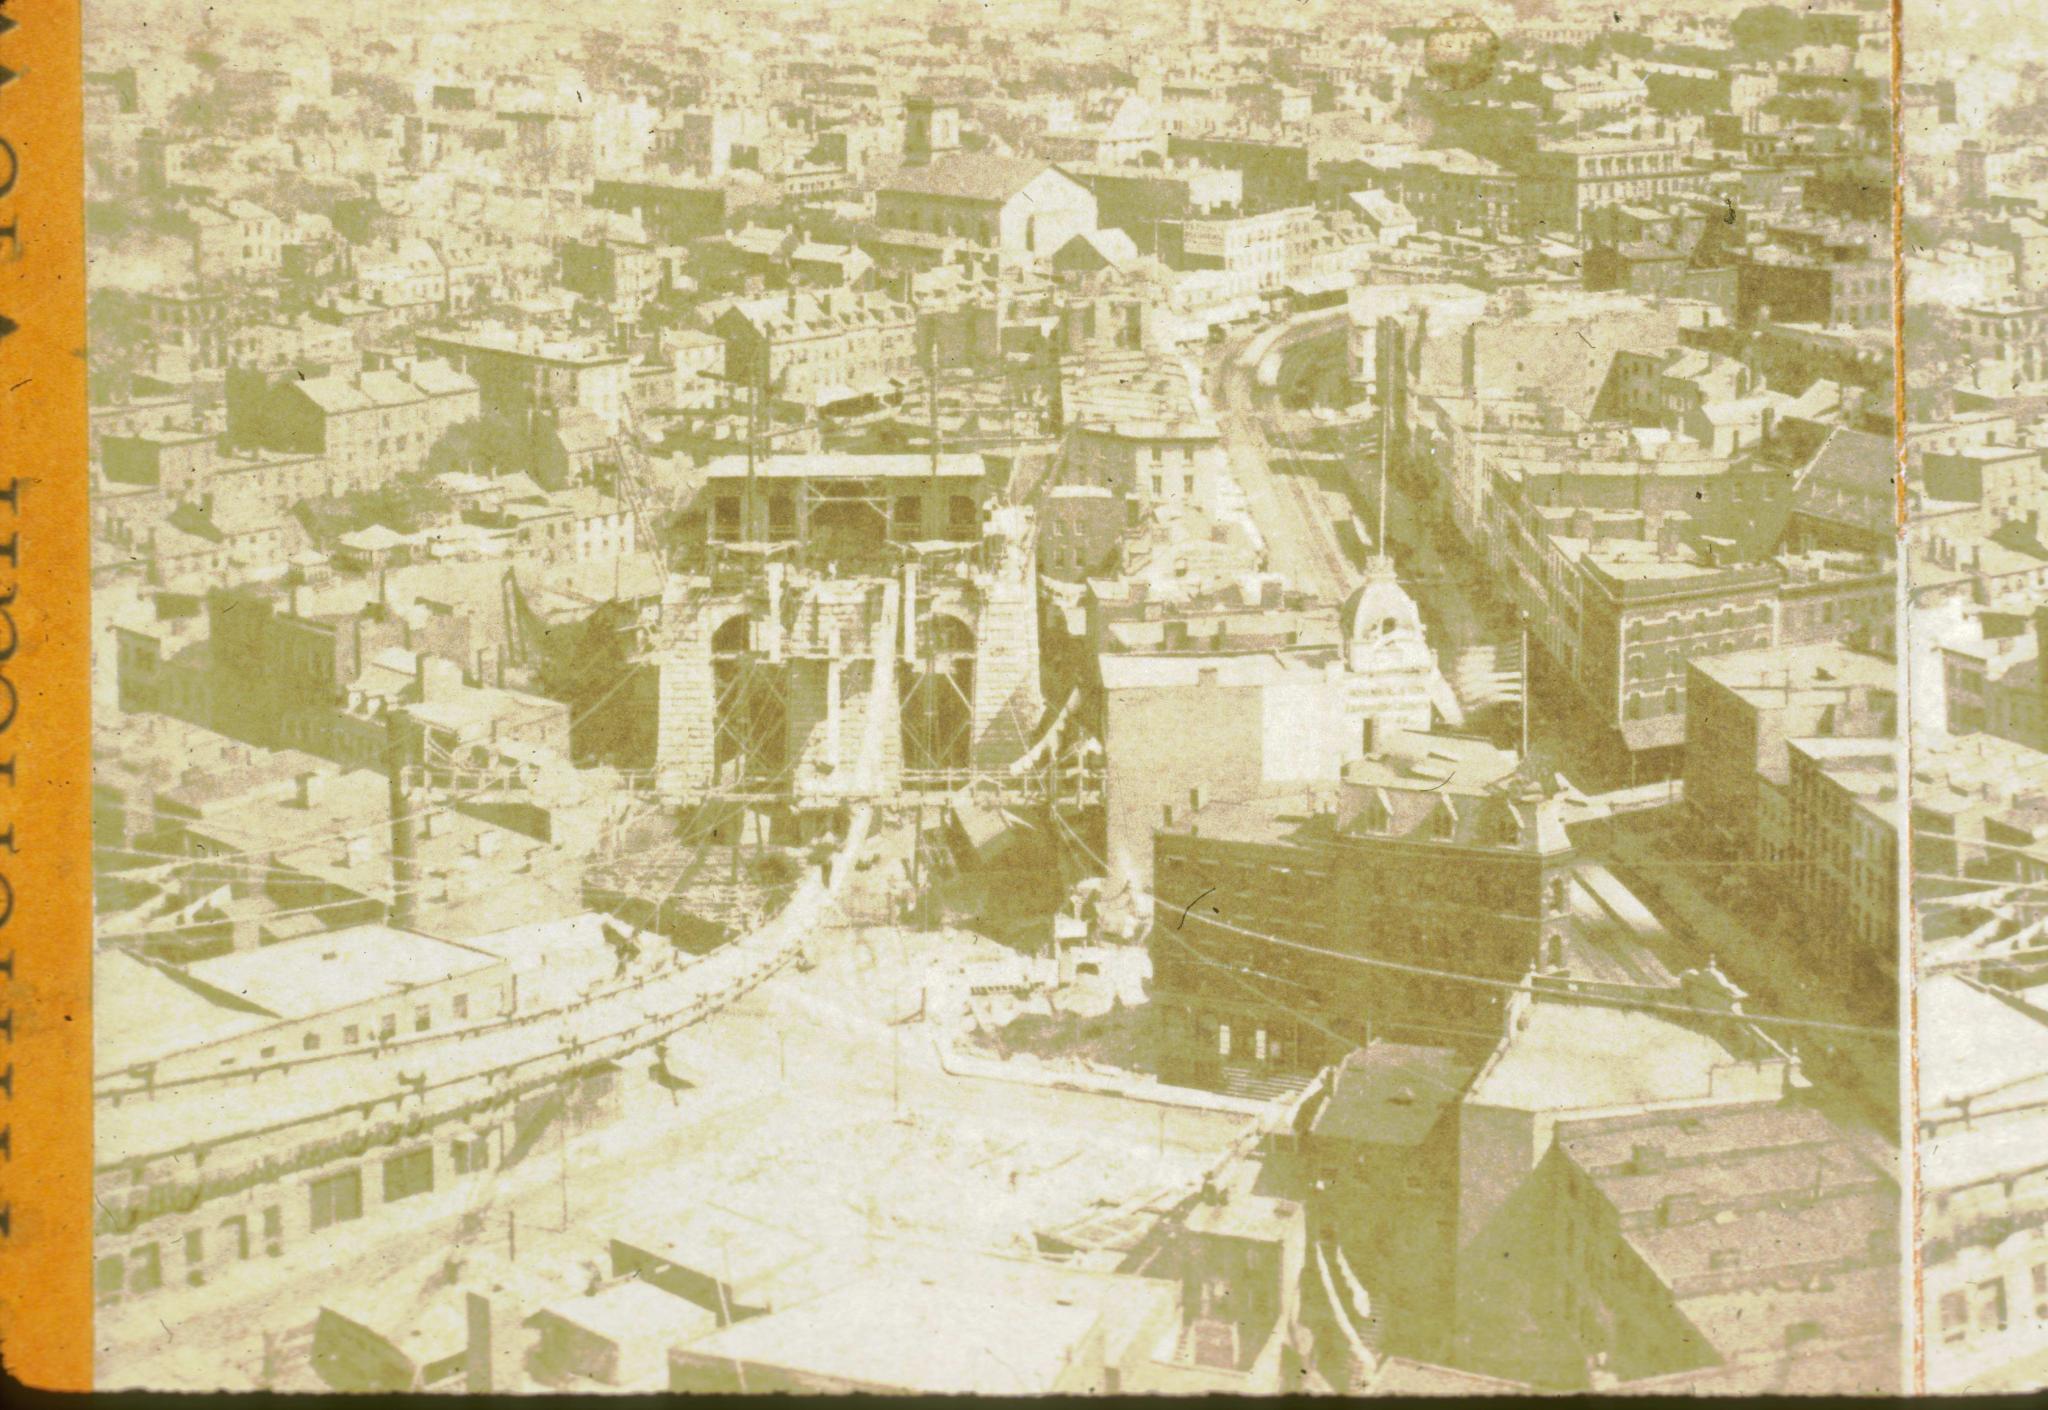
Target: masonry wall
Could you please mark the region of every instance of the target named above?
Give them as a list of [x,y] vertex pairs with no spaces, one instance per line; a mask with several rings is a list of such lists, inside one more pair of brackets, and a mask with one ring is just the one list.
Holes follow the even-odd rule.
[[973,709],[973,762],[977,769],[992,770],[1007,766],[1025,752],[1045,710],[1039,671],[1038,609],[1035,577],[1002,575],[987,583],[976,622],[977,659],[975,665]]

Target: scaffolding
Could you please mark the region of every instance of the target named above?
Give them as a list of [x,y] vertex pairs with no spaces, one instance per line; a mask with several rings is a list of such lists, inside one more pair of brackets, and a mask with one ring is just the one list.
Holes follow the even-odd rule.
[[712,646],[713,684],[713,781],[716,788],[735,787],[784,778],[788,751],[788,682],[785,664],[754,647],[749,619],[741,615],[724,624],[714,635]]

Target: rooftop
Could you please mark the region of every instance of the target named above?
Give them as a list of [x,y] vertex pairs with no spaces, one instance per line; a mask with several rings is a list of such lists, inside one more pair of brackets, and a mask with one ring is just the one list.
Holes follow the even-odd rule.
[[[772,455],[756,459],[752,472],[756,478],[798,480],[917,479],[982,479],[986,473],[986,463],[980,453],[941,453],[935,472],[932,457],[927,454],[855,454],[829,452],[813,454]],[[749,472],[745,456],[723,456],[710,461],[703,471],[707,480],[745,479]]]
[[1044,1394],[1058,1389],[1078,1350],[1103,1318],[1099,1308],[1025,1299],[1006,1290],[963,1286],[892,1272],[886,1272],[776,1313],[735,1323],[678,1351],[677,1359],[704,1364],[739,1363],[769,1366],[815,1378],[832,1387],[946,1394]]
[[278,1019],[303,1018],[406,993],[419,987],[481,971],[498,963],[494,956],[469,947],[380,924],[369,924],[196,961],[184,967],[184,973],[204,990]]
[[1317,1137],[1395,1146],[1415,1146],[1425,1139],[1446,1110],[1455,1107],[1473,1076],[1474,1068],[1450,1049],[1377,1041],[1347,1057],[1336,1070],[1329,1098],[1315,1117],[1312,1130]]
[[1638,1107],[1678,1100],[1704,1100],[1713,1096],[1719,1072],[1738,1066],[1738,1060],[1722,1042],[1654,1012],[1609,1005],[1538,999],[1531,1001],[1478,1077],[1466,1098],[1467,1104],[1540,1112],[1589,1111]]

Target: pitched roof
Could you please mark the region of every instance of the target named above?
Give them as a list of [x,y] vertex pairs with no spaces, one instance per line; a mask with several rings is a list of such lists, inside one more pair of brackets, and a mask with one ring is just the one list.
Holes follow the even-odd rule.
[[980,154],[951,154],[925,166],[902,168],[881,188],[886,192],[943,196],[951,198],[999,203],[1007,201],[1043,173],[1054,168],[1044,160]]

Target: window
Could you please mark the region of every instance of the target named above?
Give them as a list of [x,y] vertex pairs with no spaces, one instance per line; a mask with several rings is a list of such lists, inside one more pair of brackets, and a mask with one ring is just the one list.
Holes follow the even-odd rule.
[[1220,1056],[1227,1057],[1231,1055],[1231,1034],[1229,1024],[1219,1024],[1218,1031],[1218,1051]]
[[414,1015],[414,1028],[416,1032],[428,1031],[431,1026],[431,1011],[430,1006],[423,1005],[416,1007]]
[[452,1003],[453,1016],[458,1019],[462,1019],[468,1017],[468,995],[465,993],[454,996]]
[[386,1159],[383,1164],[383,1188],[385,1202],[392,1202],[432,1190],[434,1183],[433,1148],[424,1146]]
[[472,1137],[455,1139],[451,1145],[452,1164],[456,1173],[469,1173],[487,1169],[490,1163],[489,1134],[481,1134]]
[[328,1177],[315,1180],[310,1184],[311,1226],[316,1231],[338,1223],[355,1220],[361,1216],[362,1206],[360,1171],[350,1170]]
[[386,1014],[380,1017],[378,1036],[380,1041],[386,1041],[396,1036],[396,1014]]
[[161,1257],[158,1245],[153,1242],[129,1251],[129,1290],[138,1293],[156,1290],[162,1285]]
[[263,1234],[266,1242],[273,1246],[273,1253],[282,1236],[281,1206],[271,1205],[263,1209]]
[[313,1033],[308,1033],[303,1036],[302,1046],[305,1051],[318,1051],[321,1045],[321,1041],[318,1035]]
[[344,1045],[354,1045],[360,1041],[360,1030],[359,1025],[351,1024],[344,1027],[343,1034]]
[[97,1301],[107,1301],[117,1298],[124,1291],[126,1280],[126,1261],[119,1255],[97,1258],[95,1265],[95,1296]]
[[251,1251],[247,1216],[235,1215],[222,1221],[221,1229],[230,1240],[235,1250],[235,1258],[243,1260],[249,1259]]
[[184,1237],[184,1254],[188,1266],[197,1267],[204,1262],[204,1235],[202,1230],[194,1229],[187,1231]]
[[1974,1284],[1970,1291],[1970,1299],[1974,1312],[1975,1329],[1980,1332],[2003,1331],[2007,1325],[2007,1312],[2005,1288],[2003,1278],[1993,1278]]
[[738,498],[731,496],[722,496],[714,501],[714,516],[713,537],[722,540],[738,539],[741,535],[740,512],[741,506]]
[[978,535],[980,524],[980,515],[978,506],[972,497],[964,495],[953,495],[949,501],[949,527],[952,537],[959,539],[969,539]]
[[2032,1265],[2031,1274],[2031,1281],[2034,1300],[2034,1314],[2037,1319],[2048,1320],[2048,1263]]
[[914,540],[921,534],[923,525],[923,507],[921,497],[914,495],[897,496],[894,505],[894,531],[897,538],[904,540]]

